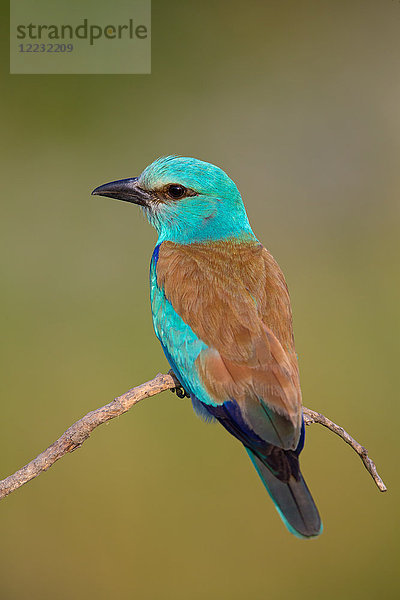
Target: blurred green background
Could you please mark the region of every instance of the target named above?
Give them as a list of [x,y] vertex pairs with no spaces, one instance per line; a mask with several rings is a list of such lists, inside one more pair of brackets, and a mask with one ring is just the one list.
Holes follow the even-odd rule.
[[2,600],[95,599],[274,599],[399,598],[399,531],[398,431],[399,285],[400,3],[391,0],[227,2],[154,1],[152,12],[152,76],[8,76],[7,5],[3,4],[1,116],[2,120],[1,313],[2,347],[1,364],[0,475],[5,477],[39,453],[83,414],[168,368],[152,329],[148,296],[148,266],[156,235],[134,206],[89,194],[94,187],[110,180],[137,175],[154,157],[174,153],[193,156],[218,164],[232,176],[242,191],[256,234],[272,252],[285,272],[292,298],[304,404],[325,413],[366,445],[390,491],[380,494],[356,455],[339,438],[315,425],[308,429],[302,467],[323,516],[325,531],[320,539],[304,543],[287,534],[242,448],[219,427],[205,425],[193,415],[189,402],[167,393],[142,402],[128,414],[97,430],[84,446],[0,504],[0,596]]

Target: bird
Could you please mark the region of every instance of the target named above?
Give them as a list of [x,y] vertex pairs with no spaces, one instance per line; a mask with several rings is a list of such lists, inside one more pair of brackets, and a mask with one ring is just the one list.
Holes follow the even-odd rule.
[[295,349],[290,298],[284,276],[276,261],[253,233],[240,192],[232,179],[219,167],[195,158],[172,155],[157,159],[144,169],[140,176],[109,182],[94,189],[92,194],[123,200],[140,206],[149,222],[156,230],[158,237],[150,262],[150,298],[154,330],[171,368],[192,402],[195,412],[207,422],[217,421],[243,445],[287,529],[299,539],[316,538],[323,530],[318,510],[300,471],[299,457],[304,445],[305,432],[297,355]]

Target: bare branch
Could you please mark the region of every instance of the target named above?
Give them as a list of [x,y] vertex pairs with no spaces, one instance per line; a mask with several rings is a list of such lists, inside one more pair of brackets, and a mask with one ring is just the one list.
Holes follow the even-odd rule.
[[[65,455],[79,448],[90,435],[95,428],[108,421],[125,413],[142,399],[150,397],[169,389],[180,388],[180,383],[171,371],[167,374],[158,374],[153,380],[133,388],[108,404],[88,413],[66,430],[62,436],[34,459],[12,475],[0,481],[0,500],[51,467],[54,463]],[[320,423],[338,435],[358,453],[367,469],[381,491],[386,491],[386,487],[377,473],[375,465],[368,456],[367,450],[352,438],[340,427],[319,413],[303,407],[306,424]]]
[[337,425],[322,414],[307,408],[303,407],[304,420],[306,425],[310,425],[314,423],[320,424],[329,429],[343,439],[346,443],[350,445],[360,457],[366,468],[374,480],[381,493],[387,491],[387,488],[380,476],[378,475],[375,463],[369,458],[367,449],[360,444],[345,431],[342,427]]
[[171,374],[158,374],[153,380],[133,388],[121,396],[104,406],[88,413],[66,430],[62,436],[34,459],[15,473],[0,482],[0,500],[6,496],[48,469],[58,460],[68,453],[73,451],[80,447],[96,427],[126,412],[141,400],[155,395],[161,392],[181,385]]

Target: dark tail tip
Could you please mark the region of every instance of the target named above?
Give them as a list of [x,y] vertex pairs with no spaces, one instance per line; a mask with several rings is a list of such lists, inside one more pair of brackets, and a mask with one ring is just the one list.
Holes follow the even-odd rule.
[[300,472],[298,478],[292,476],[286,481],[282,481],[272,473],[272,471],[254,454],[249,450],[247,450],[252,461],[269,494],[274,502],[276,508],[288,530],[297,537],[305,539],[316,537],[322,533],[322,523],[316,506],[309,490]]

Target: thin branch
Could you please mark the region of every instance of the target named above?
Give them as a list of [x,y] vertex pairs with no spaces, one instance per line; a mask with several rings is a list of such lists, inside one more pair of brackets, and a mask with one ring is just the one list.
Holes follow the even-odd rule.
[[360,444],[345,431],[342,427],[337,425],[322,414],[307,408],[303,407],[304,420],[306,425],[310,425],[314,423],[320,424],[327,428],[336,434],[352,447],[355,452],[359,455],[364,465],[374,480],[381,493],[387,491],[387,488],[380,476],[378,475],[375,463],[369,458],[367,449]]
[[62,436],[34,459],[15,473],[0,482],[0,500],[51,467],[54,463],[65,455],[79,448],[90,435],[93,430],[100,425],[126,412],[141,400],[155,395],[181,384],[171,375],[158,374],[153,380],[133,388],[121,396],[116,398],[108,404],[88,413],[66,430]]
[[[0,500],[47,470],[59,459],[80,447],[88,438],[94,429],[106,422],[125,413],[141,400],[155,395],[166,390],[180,388],[180,384],[172,372],[168,374],[159,374],[152,380],[130,390],[106,405],[88,413],[66,430],[62,436],[33,460],[16,472],[0,482]],[[367,450],[352,438],[340,427],[322,415],[304,407],[303,409],[306,424],[320,423],[338,435],[357,452],[380,490],[386,492],[386,487],[377,473],[375,465],[368,456]]]

